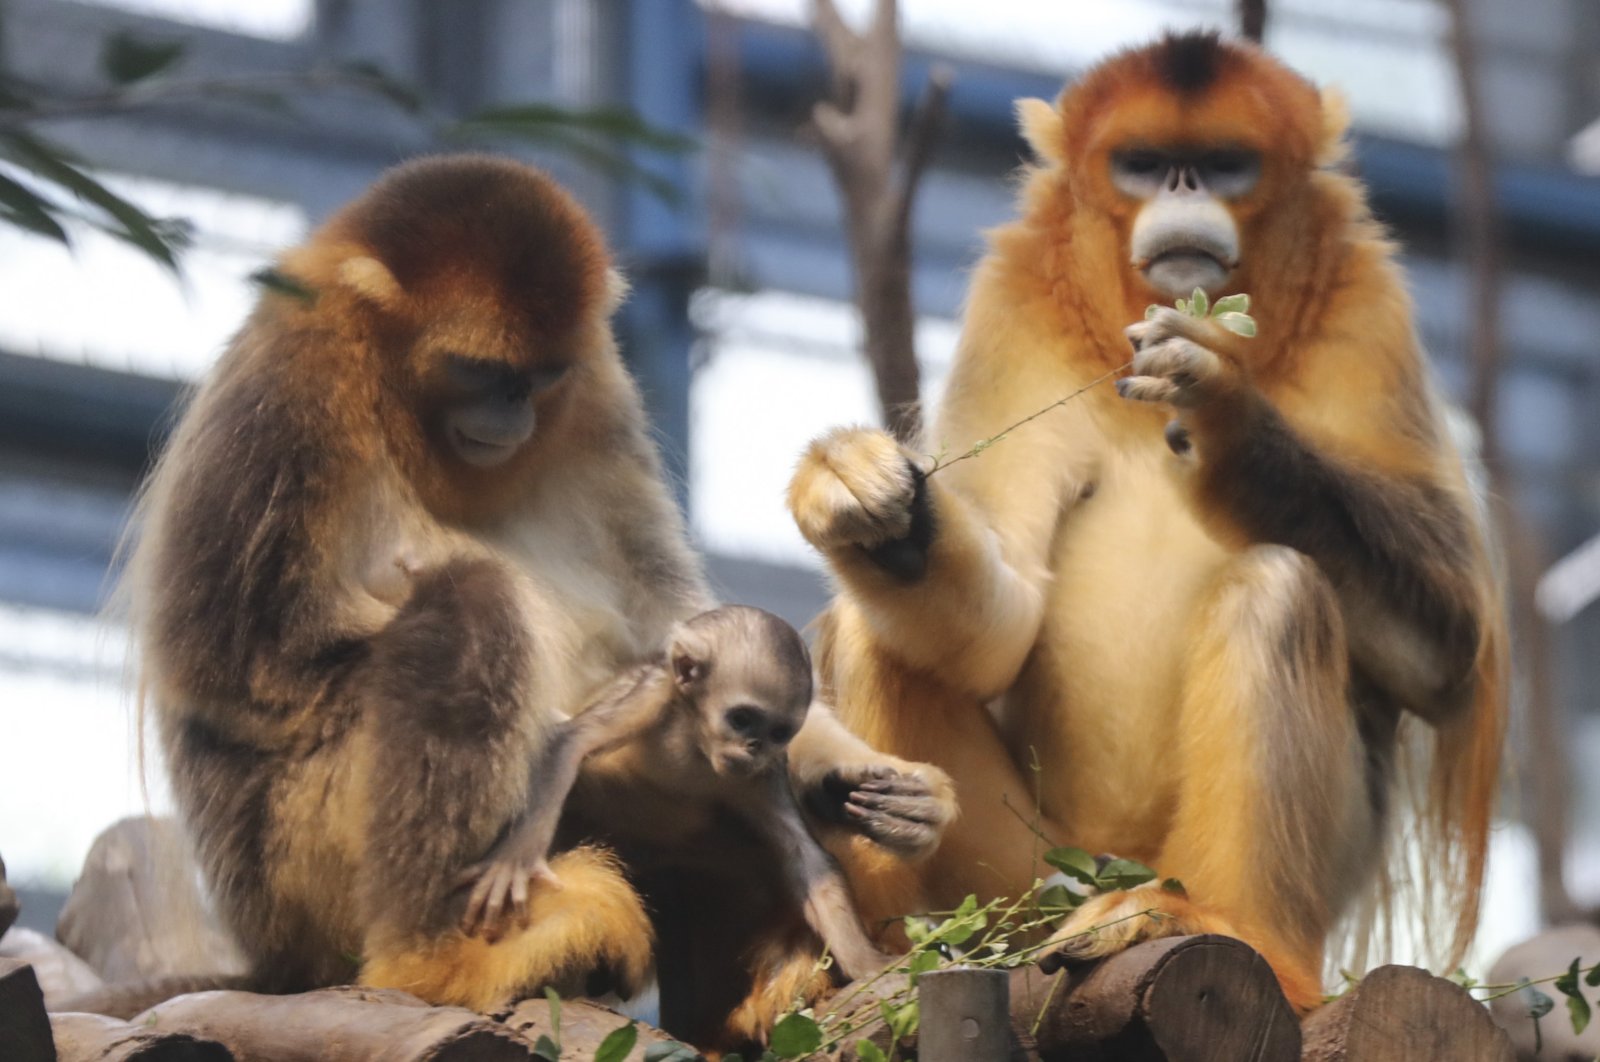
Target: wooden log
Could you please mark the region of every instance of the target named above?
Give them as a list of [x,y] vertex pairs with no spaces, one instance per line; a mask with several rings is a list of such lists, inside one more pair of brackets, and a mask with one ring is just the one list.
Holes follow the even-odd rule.
[[94,842],[56,924],[56,937],[109,982],[149,982],[171,977],[222,977],[244,973],[245,963],[232,939],[211,914],[200,891],[193,861],[179,827],[170,818],[127,817],[103,831]]
[[1304,1022],[1304,1062],[1400,1062],[1417,1059],[1447,1059],[1453,1062],[1514,1062],[1514,1053],[1505,1032],[1495,1025],[1487,1009],[1458,985],[1414,967],[1391,965],[1372,970],[1356,987],[1311,1014]]
[[10,1062],[56,1062],[57,1057],[43,995],[34,971],[29,964],[16,960],[0,958],[0,1058]]
[[20,911],[20,903],[16,894],[7,882],[4,859],[0,857],[0,936],[4,935],[13,925]]
[[59,1062],[233,1062],[234,1056],[222,1044],[180,1033],[158,1032],[97,1015],[67,1012],[49,1015]]
[[[629,1024],[632,1019],[601,1005],[584,1000],[573,999],[560,1002],[560,1043],[562,1058],[590,1059],[601,1043],[615,1030]],[[541,1036],[556,1037],[549,1002],[544,998],[530,998],[520,1002],[508,1011],[495,1015],[503,1024],[519,1034],[530,1044],[536,1044]],[[634,1049],[625,1057],[631,1062],[638,1062],[652,1045],[673,1042],[673,1038],[661,1030],[641,1022],[636,1022],[637,1038]]]
[[61,1009],[66,1002],[83,994],[103,988],[104,983],[91,967],[57,941],[39,932],[21,927],[13,927],[0,940],[0,958],[20,960],[34,966],[48,1009]]
[[298,995],[272,996],[236,991],[206,992],[180,996],[156,1006],[133,1020],[135,1025],[165,1032],[179,1032],[225,1044],[239,1062],[424,1062],[532,1062],[533,1050],[521,1035],[487,1017],[457,1007],[432,1007],[402,992],[337,987]]
[[1021,968],[1012,972],[1011,1009],[1015,1025],[1033,1035],[1041,1058],[1048,1062],[1296,1062],[1301,1056],[1300,1026],[1267,963],[1247,945],[1226,936],[1202,935],[1153,940],[1094,964],[1046,976],[1036,968]]

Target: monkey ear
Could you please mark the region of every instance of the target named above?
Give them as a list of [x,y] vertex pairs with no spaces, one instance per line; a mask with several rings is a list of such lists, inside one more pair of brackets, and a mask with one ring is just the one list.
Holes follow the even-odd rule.
[[687,689],[705,677],[707,665],[684,646],[675,643],[669,652],[669,663],[675,683],[680,689]]
[[1350,124],[1350,111],[1348,101],[1343,92],[1333,87],[1323,87],[1320,91],[1320,106],[1322,118],[1322,125],[1315,155],[1315,164],[1319,167],[1333,167],[1343,162],[1348,155],[1350,146],[1346,135]]
[[338,280],[362,297],[382,307],[392,309],[397,308],[404,299],[404,291],[389,269],[379,259],[365,255],[357,255],[341,262],[337,271]]
[[1016,101],[1015,108],[1020,129],[1024,137],[1039,160],[1053,165],[1062,163],[1065,157],[1064,126],[1060,113],[1050,102],[1036,98],[1023,98]]
[[625,275],[613,266],[607,269],[606,274],[604,313],[607,317],[615,312],[627,298],[631,291],[631,287]]

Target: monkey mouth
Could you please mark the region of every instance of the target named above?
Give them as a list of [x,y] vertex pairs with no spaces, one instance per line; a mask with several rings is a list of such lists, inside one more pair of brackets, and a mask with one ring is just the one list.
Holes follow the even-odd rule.
[[1148,282],[1159,291],[1171,298],[1187,297],[1198,287],[1213,295],[1226,282],[1237,265],[1210,249],[1199,247],[1173,247],[1136,264]]
[[455,428],[453,430],[452,441],[459,456],[467,463],[476,467],[492,467],[500,464],[509,458],[516,449],[516,445],[478,438]]

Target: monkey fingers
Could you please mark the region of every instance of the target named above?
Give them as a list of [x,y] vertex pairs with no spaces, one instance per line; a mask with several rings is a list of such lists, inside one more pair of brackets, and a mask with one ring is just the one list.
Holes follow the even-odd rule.
[[512,926],[524,928],[528,925],[530,882],[561,890],[563,884],[543,859],[533,863],[501,860],[468,868],[458,879],[461,885],[474,884],[459,926],[467,936],[481,936],[491,944],[501,939]]
[[847,817],[862,829],[869,838],[889,849],[904,852],[921,851],[936,842],[947,817],[943,806],[930,786],[914,775],[897,774],[893,777],[864,781],[848,795],[843,809]]

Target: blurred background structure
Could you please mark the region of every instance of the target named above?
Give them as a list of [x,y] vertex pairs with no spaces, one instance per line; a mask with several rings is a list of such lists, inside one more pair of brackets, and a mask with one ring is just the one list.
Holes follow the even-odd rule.
[[[111,188],[154,215],[189,219],[195,234],[176,275],[136,249],[84,224],[67,223],[74,248],[0,224],[0,850],[24,896],[23,922],[46,929],[95,832],[142,806],[117,632],[95,622],[130,501],[186,386],[202,374],[255,298],[249,275],[397,160],[447,143],[418,119],[418,103],[330,89],[309,75],[333,65],[378,70],[443,122],[533,102],[577,110],[618,106],[698,145],[689,152],[652,152],[636,138],[605,153],[561,137],[513,149],[554,169],[600,218],[635,286],[622,321],[622,346],[645,390],[696,533],[724,593],[806,622],[826,600],[818,566],[787,519],[782,493],[799,450],[824,427],[878,419],[871,372],[861,358],[841,205],[821,149],[802,129],[829,83],[803,0],[0,0],[0,72],[51,98],[93,102],[105,88],[104,41],[182,42],[177,58],[155,78],[289,86],[264,99],[216,91],[23,114],[0,96],[0,118],[73,150]],[[1550,702],[1543,739],[1518,726],[1487,908],[1486,956],[1551,917],[1600,906],[1600,603],[1600,129],[1600,5],[1584,0],[1512,5],[1493,0],[1272,0],[1265,45],[1319,83],[1339,85],[1351,100],[1357,133],[1355,163],[1405,250],[1423,337],[1448,394],[1468,405],[1475,310],[1457,233],[1456,148],[1464,130],[1450,9],[1467,12],[1497,220],[1503,370],[1495,399],[1501,490],[1521,516],[1541,608],[1536,620]],[[955,342],[961,295],[984,228],[1012,216],[1010,174],[1024,158],[1011,107],[1018,96],[1049,96],[1097,57],[1171,27],[1236,25],[1231,0],[1127,0],[1050,4],[1014,0],[902,0],[906,113],[938,60],[953,69],[945,126],[915,201],[912,274],[924,401],[936,396]],[[869,3],[839,1],[845,17],[860,22]],[[0,178],[26,176],[0,152]]]

